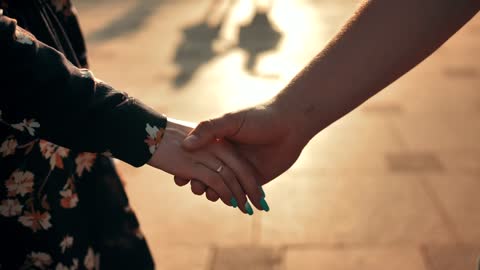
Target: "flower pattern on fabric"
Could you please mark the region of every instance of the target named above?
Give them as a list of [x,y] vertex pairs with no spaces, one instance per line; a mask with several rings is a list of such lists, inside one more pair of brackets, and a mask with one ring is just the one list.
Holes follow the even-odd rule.
[[67,157],[69,153],[70,150],[68,149],[54,144],[43,140],[41,140],[39,145],[43,156],[50,161],[50,165],[51,169],[58,168],[63,169],[64,167],[63,159]]
[[93,249],[92,248],[88,248],[87,254],[84,260],[84,265],[86,269],[90,270],[95,269],[97,257],[94,253]]
[[74,186],[72,178],[68,178],[67,182],[63,188],[59,193],[61,196],[60,204],[63,208],[70,209],[76,207],[79,201],[78,195],[74,192],[75,186]]
[[74,239],[72,236],[66,235],[62,241],[61,240],[60,246],[62,253],[65,253],[65,250],[68,248],[72,247]]
[[46,253],[42,252],[31,252],[28,256],[22,269],[30,269],[33,267],[35,267],[39,269],[48,269],[49,267],[52,263],[52,259],[50,255]]
[[100,81],[102,80],[97,79],[91,70],[84,68],[82,68],[80,69],[79,70],[81,74],[81,77],[84,78],[94,79]]
[[75,160],[76,166],[76,172],[79,177],[82,177],[84,171],[86,170],[86,171],[90,172],[93,165],[97,156],[98,155],[94,153],[84,152],[85,153],[80,153]]
[[17,28],[15,33],[16,39],[16,41],[22,44],[28,45],[32,45],[33,43],[33,38],[28,32],[24,31],[19,28]]
[[6,199],[8,200],[3,200],[0,205],[0,214],[6,217],[11,217],[20,215],[22,211],[23,205],[21,205],[19,201],[16,199]]
[[31,119],[29,120],[25,119],[21,122],[16,124],[12,124],[11,126],[16,129],[23,132],[23,131],[27,131],[31,136],[35,136],[35,129],[40,127],[40,124],[33,119]]
[[71,266],[69,267],[65,265],[62,263],[58,263],[56,266],[55,270],[77,270],[79,265],[78,258],[77,260],[76,258],[72,260],[73,262]]
[[47,212],[42,213],[38,211],[33,210],[32,212],[26,211],[25,212],[23,216],[19,217],[19,222],[23,225],[30,228],[33,232],[37,232],[39,230],[48,230],[52,225],[50,222],[51,215]]
[[62,263],[58,263],[55,268],[55,270],[69,270],[71,269]]
[[0,148],[0,152],[3,158],[4,157],[14,154],[17,146],[18,144],[16,139],[12,137],[9,137],[11,138],[7,138],[1,145]]
[[[79,121],[74,117],[67,124],[62,117],[69,116],[60,110],[57,114],[45,114],[43,109],[50,110],[55,109],[47,102],[40,102],[42,108],[34,106],[17,106],[6,97],[0,109],[0,223],[4,230],[0,230],[0,246],[3,256],[0,265],[0,269],[97,269],[103,264],[113,269],[154,269],[150,253],[139,228],[138,222],[133,211],[123,212],[123,208],[128,206],[128,200],[122,185],[122,180],[116,171],[113,161],[107,157],[114,153],[121,159],[132,156],[128,163],[141,165],[159,145],[166,119],[126,99],[131,106],[124,106],[140,119],[133,125],[123,125],[128,132],[128,145],[110,144],[81,136],[86,121]],[[77,68],[88,67],[85,47],[74,9],[70,0],[27,1],[9,10],[8,3],[13,6],[15,0],[0,0],[0,8],[4,8],[4,14],[12,19],[3,16],[0,31],[7,29],[6,24],[16,18],[18,26],[13,34],[8,34],[9,43],[0,45],[0,50],[8,49],[12,44],[26,53],[12,56],[13,62],[10,70],[14,77],[5,89],[7,96],[9,91],[24,91],[47,95],[58,92],[51,89],[59,89],[67,96],[71,87],[80,90],[93,86],[89,83],[101,84],[87,68],[75,73],[70,63]],[[51,78],[37,86],[36,80],[46,74],[42,69],[28,69],[41,63],[48,72],[66,68],[73,73],[65,74],[79,79],[66,82],[63,78]],[[70,61],[48,61],[58,56],[34,58],[42,51],[42,40],[50,45]],[[51,142],[69,146],[76,141],[82,141],[77,149],[67,149]],[[83,146],[94,151],[112,150],[104,153],[80,153]],[[60,122],[70,125],[64,129],[62,125],[50,126],[61,113]],[[23,73],[16,75],[17,65],[25,68]],[[79,129],[78,133],[67,132],[72,125]],[[132,254],[132,256],[109,256],[112,254]],[[40,16],[36,12],[41,9],[48,11]],[[78,101],[83,102],[82,94],[78,94]],[[98,120],[97,115],[92,115],[91,121]],[[47,99],[63,98],[55,95]],[[144,130],[147,121],[147,137]],[[48,137],[52,142],[41,140]],[[109,254],[101,256],[105,250]],[[39,4],[33,9],[33,3]],[[119,136],[111,139],[118,140]],[[0,87],[4,87],[2,80]]]
[[8,196],[12,197],[18,195],[24,196],[28,193],[32,192],[33,190],[34,180],[34,174],[28,171],[24,171],[16,170],[11,175],[9,179],[5,183],[8,190]]
[[155,126],[151,126],[151,125],[147,123],[146,126],[147,137],[144,142],[148,145],[150,153],[152,154],[155,152],[159,145],[163,136],[164,132],[164,130],[159,128]]

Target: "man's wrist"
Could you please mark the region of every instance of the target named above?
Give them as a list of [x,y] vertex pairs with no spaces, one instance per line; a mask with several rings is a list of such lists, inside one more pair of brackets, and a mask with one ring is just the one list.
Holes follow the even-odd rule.
[[290,101],[288,97],[283,95],[279,95],[272,100],[267,107],[271,108],[273,116],[277,119],[281,119],[290,130],[290,136],[294,137],[293,140],[306,144],[323,128],[319,128],[315,120],[317,118],[312,114],[315,113],[307,108],[306,104],[296,104],[294,100]]

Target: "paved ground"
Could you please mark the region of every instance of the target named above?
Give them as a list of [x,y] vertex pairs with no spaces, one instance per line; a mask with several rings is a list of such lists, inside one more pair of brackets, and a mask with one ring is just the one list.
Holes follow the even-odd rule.
[[[191,195],[188,188],[177,188],[169,175],[147,167],[138,169],[119,163],[120,170],[127,179],[127,189],[159,268],[172,270],[183,269],[270,269],[360,269],[459,270],[474,269],[480,252],[480,55],[480,17],[477,17],[429,59],[386,90],[315,138],[306,149],[293,169],[265,187],[272,210],[249,217],[224,206]],[[222,19],[222,5],[208,11],[210,26],[204,22],[210,0],[153,0],[103,1],[84,0],[77,3],[89,44],[92,67],[97,76],[172,117],[197,121],[265,100],[280,90],[323,46],[355,8],[356,0],[277,0],[270,14],[277,31],[258,20],[255,27],[239,27],[253,16],[251,1],[238,1],[231,7],[229,15]],[[213,25],[222,20],[223,28]]]

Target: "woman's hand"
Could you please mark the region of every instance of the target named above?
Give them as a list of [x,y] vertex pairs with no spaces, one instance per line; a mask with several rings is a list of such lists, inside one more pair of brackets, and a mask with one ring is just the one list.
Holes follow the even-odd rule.
[[174,119],[169,119],[163,138],[157,149],[148,164],[174,175],[179,179],[195,179],[197,184],[192,186],[192,192],[199,195],[203,194],[204,190],[204,185],[210,188],[207,194],[207,198],[213,201],[217,200],[219,196],[224,203],[234,207],[238,206],[244,213],[253,214],[253,210],[247,200],[245,190],[252,203],[259,209],[263,209],[262,205],[267,205],[257,184],[254,170],[248,162],[236,153],[233,147],[228,143],[224,141],[213,141],[205,147],[199,150],[190,152],[186,151],[181,145],[183,141],[192,129],[188,124]]

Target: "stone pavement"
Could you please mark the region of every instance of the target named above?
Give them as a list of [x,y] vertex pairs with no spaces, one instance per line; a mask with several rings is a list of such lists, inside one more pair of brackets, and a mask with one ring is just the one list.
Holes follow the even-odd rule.
[[[296,165],[287,173],[265,187],[271,209],[269,213],[257,212],[251,217],[227,207],[192,195],[188,188],[176,188],[171,176],[146,166],[137,169],[119,162],[119,169],[127,180],[126,186],[133,207],[137,213],[159,269],[177,270],[186,269],[211,270],[230,269],[286,270],[299,269],[359,269],[460,270],[475,269],[480,250],[480,37],[480,18],[478,16],[430,58],[380,94],[317,136],[304,151]],[[253,16],[252,1],[233,1],[230,8],[224,0],[207,13],[210,0],[82,0],[77,5],[88,41],[93,71],[98,77],[131,94],[158,110],[174,118],[197,121],[260,102],[274,95],[320,50],[357,6],[357,0],[276,0],[271,13],[274,28],[260,20],[255,27],[244,26]],[[203,18],[209,13],[208,24]],[[214,26],[221,20],[223,27]]]

